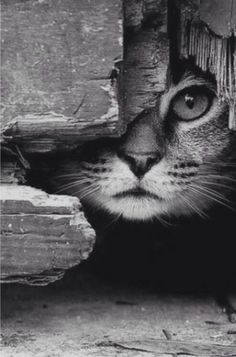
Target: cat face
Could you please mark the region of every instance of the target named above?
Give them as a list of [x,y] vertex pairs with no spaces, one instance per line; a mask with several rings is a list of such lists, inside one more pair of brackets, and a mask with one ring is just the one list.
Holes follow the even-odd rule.
[[214,204],[228,205],[227,193],[233,186],[232,171],[224,169],[232,167],[232,151],[233,135],[228,129],[228,110],[226,104],[218,100],[214,84],[201,77],[197,77],[192,73],[186,73],[177,84],[173,84],[158,99],[156,108],[144,112],[130,124],[126,133],[122,138],[89,144],[69,162],[63,164],[63,173],[58,177],[59,189],[64,192],[78,196],[83,204],[104,210],[130,220],[147,220],[155,217],[160,219],[165,216],[175,216],[197,214],[205,217],[209,208]]

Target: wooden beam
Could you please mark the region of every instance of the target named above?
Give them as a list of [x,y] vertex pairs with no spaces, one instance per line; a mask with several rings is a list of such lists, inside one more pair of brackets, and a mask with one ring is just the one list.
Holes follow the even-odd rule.
[[99,137],[116,136],[114,129],[114,125],[117,122],[118,108],[117,102],[114,100],[109,112],[101,118],[93,121],[82,121],[62,115],[53,113],[19,115],[13,120],[8,123],[3,129],[2,133],[4,137],[4,144],[19,144],[23,151],[29,153],[42,153],[53,152],[59,150],[67,150],[72,149],[78,145],[82,141],[94,139]]
[[28,186],[6,185],[2,185],[1,192],[1,206],[2,210],[1,217],[1,282],[18,282],[37,285],[45,285],[62,277],[66,270],[78,264],[84,259],[86,259],[92,250],[95,239],[95,233],[85,217],[80,203],[77,197],[53,195],[49,195],[42,191]]
[[183,341],[167,340],[157,338],[153,339],[149,339],[132,341],[111,341],[99,343],[96,345],[100,347],[116,348],[122,350],[151,353],[153,354],[174,355],[188,355],[198,357],[217,357],[215,356],[224,357],[232,357],[236,356],[236,345],[228,345],[213,344]]
[[[23,138],[25,150],[48,151],[54,150],[57,143],[70,145],[70,142],[93,136],[111,136],[120,134],[122,125],[119,115],[115,84],[116,80],[111,83],[110,76],[118,57],[122,60],[122,21],[121,2],[117,0],[83,0],[53,1],[47,0],[37,1],[4,1],[2,5],[2,98],[3,112],[2,121],[3,135],[5,142],[20,143]],[[36,143],[31,148],[31,139]]]
[[167,71],[169,64],[169,42],[167,30],[167,0],[130,0],[124,2],[124,39],[123,90],[124,94],[123,111],[126,122],[132,121],[144,110],[150,108],[155,107],[159,96],[166,88]]

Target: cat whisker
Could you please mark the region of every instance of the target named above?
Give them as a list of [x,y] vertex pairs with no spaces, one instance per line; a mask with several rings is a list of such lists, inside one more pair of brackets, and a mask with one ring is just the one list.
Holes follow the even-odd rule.
[[212,189],[208,188],[204,186],[194,185],[196,184],[191,184],[192,187],[199,189],[203,190],[202,191],[212,195],[212,196],[222,200],[226,202],[231,202],[228,199],[216,191]]
[[224,161],[220,162],[218,161],[216,162],[204,161],[204,164],[206,164],[210,166],[212,166],[216,168],[219,166],[224,167],[235,167],[236,169],[236,163],[234,162],[222,162]]
[[70,179],[76,178],[74,179],[87,178],[94,178],[94,176],[90,176],[84,173],[82,174],[68,174],[55,176],[55,179],[59,179],[59,180],[63,179],[67,179],[72,178]]
[[231,191],[235,190],[235,188],[231,186],[217,182],[211,181],[205,180],[207,181],[201,180],[197,181],[201,184],[203,184],[217,187],[222,188],[229,190],[233,190]]
[[99,190],[99,186],[98,185],[94,183],[91,183],[85,187],[82,187],[80,188],[76,191],[72,192],[72,195],[75,195],[79,197],[79,199],[82,199],[94,192],[97,192],[95,191]]
[[59,190],[58,190],[54,193],[59,193],[71,188],[72,188],[81,184],[91,184],[91,181],[89,180],[83,179],[85,180],[77,180],[70,183],[69,184],[61,185]]
[[201,195],[220,204],[220,205],[224,206],[229,209],[235,211],[235,209],[231,206],[226,203],[225,204],[225,200],[222,201],[222,197],[218,198],[215,197],[210,193],[209,192],[207,193],[203,191],[201,186],[197,186],[193,187],[191,184],[190,187],[189,187],[191,191],[199,195]]
[[209,218],[209,216],[204,213],[200,208],[195,205],[193,201],[191,201],[190,197],[186,198],[188,197],[182,195],[180,196],[179,194],[180,199],[196,213],[202,218]]
[[81,175],[75,174],[63,174],[65,175],[61,175],[55,176],[56,179],[65,178],[77,178],[84,177],[84,176],[82,173]]
[[104,230],[106,230],[111,226],[117,222],[122,215],[122,212],[121,212],[117,214],[114,219],[111,220],[104,228]]
[[158,216],[159,217],[153,217],[156,218],[157,221],[161,223],[164,227],[171,227],[175,225],[167,221],[162,217]]
[[236,182],[236,179],[235,179],[231,177],[217,174],[213,174],[206,172],[208,173],[199,173],[198,175],[199,177],[203,177],[206,178],[206,177],[210,179],[211,177],[211,179],[226,180],[233,182]]
[[78,191],[75,193],[73,194],[75,194],[79,193],[79,199],[81,200],[85,198],[93,193],[97,192],[98,190],[99,192],[99,186],[97,186],[93,188],[90,188],[90,190],[88,190],[81,195],[80,195],[80,191]]

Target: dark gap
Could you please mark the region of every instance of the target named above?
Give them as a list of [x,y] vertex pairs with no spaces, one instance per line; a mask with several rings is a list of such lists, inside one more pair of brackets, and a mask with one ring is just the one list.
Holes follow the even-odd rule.
[[168,28],[169,44],[170,51],[169,56],[170,56],[169,69],[169,76],[170,76],[169,80],[174,83],[178,83],[182,75],[183,70],[180,59],[179,52],[179,47],[180,25],[180,10],[177,4],[176,0],[168,0],[167,5],[168,9],[167,24]]
[[[233,33],[229,39],[228,44],[230,49],[231,50],[227,52],[231,54],[230,55],[229,61],[230,61],[232,65],[231,64],[232,72],[235,67],[236,69],[235,63],[236,59],[234,53],[235,55],[236,49],[236,37]],[[232,77],[234,82],[233,83],[234,86],[236,86],[235,80],[236,76],[236,74],[232,73]]]

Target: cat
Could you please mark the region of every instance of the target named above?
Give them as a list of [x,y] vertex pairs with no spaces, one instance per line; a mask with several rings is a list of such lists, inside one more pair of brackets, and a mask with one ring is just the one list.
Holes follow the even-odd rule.
[[[47,176],[43,188],[47,186],[50,193],[77,195],[82,202],[89,220],[97,232],[96,246],[87,264],[95,267],[95,271],[102,270],[103,274],[111,274],[113,279],[116,274],[123,279],[130,277],[139,280],[157,280],[159,288],[162,283],[179,288],[181,279],[184,289],[191,284],[195,287],[200,285],[205,287],[215,283],[217,287],[229,284],[234,280],[236,243],[234,237],[235,225],[235,132],[228,130],[228,104],[218,99],[216,82],[213,77],[194,68],[186,68],[181,74],[167,85],[167,89],[157,99],[156,106],[142,112],[133,122],[128,125],[127,131],[121,138],[102,139],[87,143],[64,155],[59,155],[50,162],[50,172]],[[39,177],[42,186],[42,175],[36,170],[35,177]],[[39,160],[34,160],[35,166],[40,167]]]
[[197,75],[191,71],[186,71],[177,83],[171,83],[166,91],[158,98],[156,107],[148,110],[144,110],[128,127],[126,134],[119,139],[102,140],[88,144],[74,152],[68,161],[62,161],[54,178],[57,191],[78,196],[86,208],[95,208],[124,219],[135,221],[146,221],[155,218],[161,221],[167,217],[189,216],[195,214],[206,218],[209,210],[215,205],[231,206],[230,199],[234,185],[234,154],[235,134],[228,129],[228,108],[226,103],[218,99],[217,94],[216,83],[203,75]]

